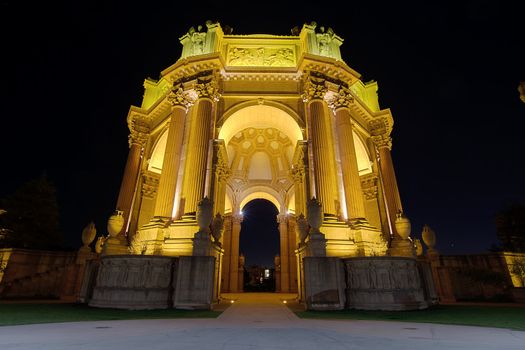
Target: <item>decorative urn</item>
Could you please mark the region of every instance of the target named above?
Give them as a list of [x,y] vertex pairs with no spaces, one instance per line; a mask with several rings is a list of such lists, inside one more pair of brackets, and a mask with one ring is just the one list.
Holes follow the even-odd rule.
[[296,230],[301,243],[304,243],[307,237],[308,233],[309,225],[306,219],[302,213],[298,216],[298,217],[296,221]]
[[197,204],[197,210],[196,217],[199,228],[199,231],[204,232],[208,232],[210,231],[209,227],[212,220],[213,202],[206,197],[205,197]]
[[83,229],[82,234],[82,241],[84,246],[88,246],[92,243],[96,236],[96,229],[95,225],[93,221],[92,221]]
[[420,240],[415,238],[414,243],[416,254],[416,256],[420,256],[423,255],[423,247]]
[[314,197],[308,201],[307,206],[307,220],[312,230],[312,234],[316,234],[320,233],[320,228],[322,224],[323,218],[322,204]]
[[424,225],[422,233],[422,237],[424,242],[429,249],[434,249],[436,241],[435,233],[428,225]]
[[398,234],[402,239],[406,240],[409,238],[411,231],[411,224],[409,219],[401,212],[400,212],[396,215],[395,226],[396,230]]
[[215,242],[219,242],[222,236],[224,228],[224,220],[221,214],[217,213],[212,222],[212,234],[215,240]]
[[116,210],[113,215],[110,216],[108,220],[107,227],[108,232],[110,237],[113,238],[117,237],[118,235],[122,230],[123,229],[125,220],[123,216],[123,211],[117,210]]

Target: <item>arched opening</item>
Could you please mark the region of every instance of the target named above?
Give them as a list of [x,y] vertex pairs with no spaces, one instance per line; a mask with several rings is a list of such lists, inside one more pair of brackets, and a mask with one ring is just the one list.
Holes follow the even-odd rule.
[[274,260],[280,249],[278,224],[276,218],[279,212],[275,204],[266,199],[259,198],[252,200],[245,204],[242,210],[243,220],[241,227],[239,246],[240,253],[244,256],[244,273],[243,290],[246,292],[274,292],[276,288]]

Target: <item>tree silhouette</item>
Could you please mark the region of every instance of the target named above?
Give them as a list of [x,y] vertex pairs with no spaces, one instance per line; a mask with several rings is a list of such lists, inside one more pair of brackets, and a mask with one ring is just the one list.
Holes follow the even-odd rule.
[[497,236],[502,245],[502,249],[506,251],[521,252],[525,252],[525,204],[514,203],[500,211],[496,216],[496,226]]
[[51,250],[60,249],[63,242],[63,239],[59,229],[59,213],[56,195],[56,189],[45,175],[37,179],[31,180],[24,184],[11,195],[6,198],[1,200],[0,207],[6,211],[3,215],[0,215],[0,226],[3,230],[3,238],[0,242],[0,247],[11,248],[42,249],[49,249]]

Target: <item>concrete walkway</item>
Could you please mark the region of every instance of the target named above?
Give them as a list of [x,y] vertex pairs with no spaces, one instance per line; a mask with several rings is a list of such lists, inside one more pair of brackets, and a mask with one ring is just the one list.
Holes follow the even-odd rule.
[[422,349],[426,350],[441,349],[525,349],[525,332],[491,328],[396,322],[340,320],[336,321],[299,319],[282,303],[294,295],[274,294],[245,294],[225,295],[235,302],[216,319],[183,319],[80,322],[0,327],[0,350],[20,349],[65,350],[83,349],[142,350],[165,349],[311,349],[389,349]]

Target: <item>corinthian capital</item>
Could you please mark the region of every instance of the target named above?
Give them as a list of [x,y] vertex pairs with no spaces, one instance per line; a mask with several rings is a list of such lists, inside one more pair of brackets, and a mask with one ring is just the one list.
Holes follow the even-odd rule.
[[218,101],[220,97],[219,89],[217,81],[212,78],[206,80],[202,79],[198,79],[198,80],[194,87],[195,91],[199,98],[207,98],[213,101]]
[[333,98],[329,101],[329,106],[336,111],[337,109],[344,108],[348,108],[354,101],[354,99],[349,89],[343,86],[340,86],[338,93],[334,94]]
[[374,143],[377,147],[379,149],[384,148],[388,148],[390,151],[392,148],[392,141],[391,137],[384,135],[379,135],[377,136],[373,136],[371,137]]
[[182,106],[186,108],[187,109],[193,105],[193,100],[190,96],[186,91],[184,91],[182,84],[178,84],[178,85],[173,86],[170,93],[168,94],[167,98],[170,103],[174,106]]
[[138,145],[141,147],[143,147],[147,140],[149,135],[150,128],[148,122],[145,117],[139,114],[135,114],[128,122],[128,126],[130,130],[130,135],[128,136],[129,148],[134,144]]
[[281,224],[282,222],[282,224],[286,224],[288,221],[288,215],[284,214],[278,214],[277,217],[277,222]]
[[305,82],[304,87],[304,91],[302,95],[303,102],[306,102],[318,99],[323,100],[328,89],[326,85],[326,81],[324,79],[311,76],[308,76]]

